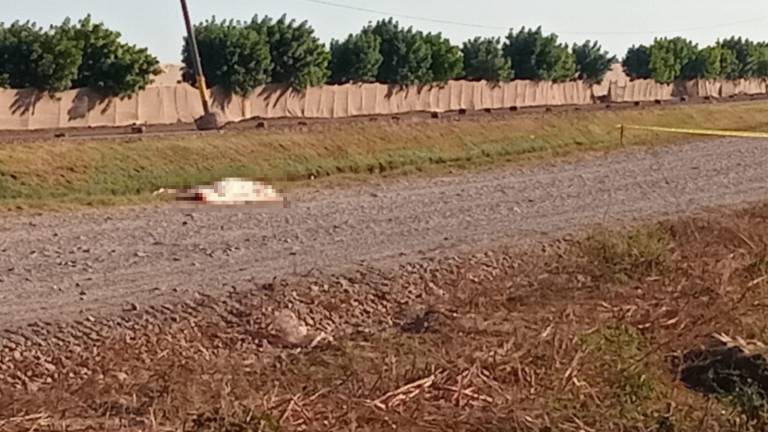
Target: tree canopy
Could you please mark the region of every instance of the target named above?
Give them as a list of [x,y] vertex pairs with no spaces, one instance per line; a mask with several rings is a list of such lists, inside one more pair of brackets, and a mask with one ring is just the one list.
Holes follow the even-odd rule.
[[510,59],[503,54],[500,38],[487,38],[477,37],[464,43],[462,49],[463,54],[465,78],[471,80],[486,80],[492,82],[499,82],[508,81],[512,79],[514,75]]
[[55,92],[81,87],[90,87],[99,90],[106,96],[127,96],[145,88],[156,74],[161,73],[158,60],[145,49],[122,42],[120,33],[109,29],[102,23],[94,23],[89,14],[74,25],[68,18],[61,24],[44,29],[31,22],[15,22],[8,26],[0,24],[0,85],[12,88],[34,88],[42,91]]

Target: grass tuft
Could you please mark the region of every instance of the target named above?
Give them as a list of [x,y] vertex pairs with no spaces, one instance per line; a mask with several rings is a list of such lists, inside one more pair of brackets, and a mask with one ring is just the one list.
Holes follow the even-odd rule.
[[283,430],[278,419],[266,414],[262,415],[257,415],[253,412],[243,413],[226,413],[212,412],[214,413],[199,414],[194,416],[191,420],[187,431],[192,432],[279,432]]
[[610,324],[602,326],[595,331],[581,337],[581,345],[587,352],[593,366],[602,372],[603,384],[611,388],[610,402],[615,408],[617,416],[628,420],[641,419],[647,416],[645,409],[646,405],[656,397],[656,385],[642,358],[649,348],[647,341],[636,329],[626,324]]
[[731,426],[736,430],[748,432],[754,432],[768,430],[768,404],[767,395],[756,385],[741,386],[734,392],[723,398],[727,405],[731,407],[735,414],[730,418]]
[[599,275],[621,280],[635,280],[655,276],[667,268],[670,258],[670,250],[672,243],[667,231],[659,226],[653,226],[622,233],[604,230],[597,231],[579,245],[580,252]]

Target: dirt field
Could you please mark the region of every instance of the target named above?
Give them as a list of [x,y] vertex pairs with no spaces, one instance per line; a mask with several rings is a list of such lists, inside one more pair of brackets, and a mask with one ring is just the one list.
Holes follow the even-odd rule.
[[[764,431],[768,423],[764,392],[768,391],[765,367],[742,359],[732,370],[701,359],[690,350],[705,344],[714,331],[735,337],[767,339],[765,316],[768,273],[768,207],[759,207],[652,225],[625,232],[598,232],[578,241],[550,242],[544,249],[523,251],[498,248],[478,255],[450,257],[389,272],[370,269],[343,276],[311,276],[295,280],[280,279],[248,291],[231,292],[218,298],[203,296],[181,306],[128,312],[105,319],[82,319],[76,338],[68,325],[5,333],[0,341],[0,431],[281,431],[285,430],[542,431]],[[280,310],[291,310],[310,328],[304,333],[281,330],[271,319]],[[722,395],[711,390],[715,383],[726,389]]]
[[[755,140],[715,140],[650,149],[621,151],[574,161],[431,179],[403,179],[349,189],[297,191],[287,209],[227,208],[199,209],[181,205],[0,218],[0,430],[385,430],[657,430],[763,430],[768,421],[763,399],[745,392],[710,400],[681,385],[669,354],[681,355],[715,331],[766,340],[765,305],[768,209],[751,205],[766,201],[768,142]],[[573,242],[560,240],[605,224],[613,226],[679,216],[687,218],[626,233],[601,233]],[[271,320],[281,309],[293,311],[310,329],[294,338]],[[716,207],[748,208],[726,213]]]

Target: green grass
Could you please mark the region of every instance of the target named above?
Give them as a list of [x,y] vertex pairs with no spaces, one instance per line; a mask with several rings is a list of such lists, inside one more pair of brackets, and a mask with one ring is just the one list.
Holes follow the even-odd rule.
[[[205,183],[227,176],[248,176],[271,182],[283,187],[293,187],[313,178],[361,180],[372,176],[444,172],[448,169],[466,169],[506,163],[565,156],[591,151],[610,150],[620,146],[616,127],[619,123],[676,127],[723,128],[741,130],[768,130],[768,102],[746,102],[725,104],[664,107],[642,110],[548,113],[515,116],[504,119],[469,120],[453,122],[428,122],[411,124],[353,123],[297,130],[267,130],[231,132],[221,134],[90,140],[58,140],[1,144],[0,149],[0,208],[53,208],[147,203],[153,201],[151,192],[160,188]],[[625,145],[644,145],[674,142],[692,139],[684,136],[628,130]]]
[[614,409],[614,415],[620,418],[639,420],[648,417],[650,408],[657,396],[657,383],[647,364],[643,360],[643,355],[649,348],[648,343],[640,333],[632,326],[620,325],[605,325],[599,328],[595,332],[581,336],[580,341],[583,348],[589,353],[587,357],[593,367],[598,367],[602,372],[603,383],[612,393],[611,401]]
[[578,248],[580,253],[597,273],[615,280],[627,281],[632,278],[643,278],[656,275],[666,267],[670,258],[670,252],[671,240],[665,230],[658,226],[654,225],[635,230],[625,234],[617,235],[616,233],[604,230],[599,230],[590,235]]

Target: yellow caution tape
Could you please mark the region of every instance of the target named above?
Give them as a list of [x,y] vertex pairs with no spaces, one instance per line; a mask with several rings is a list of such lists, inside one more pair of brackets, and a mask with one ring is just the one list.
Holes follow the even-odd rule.
[[672,128],[649,126],[625,125],[618,125],[617,128],[644,130],[662,132],[678,133],[700,135],[722,136],[731,137],[760,138],[768,138],[768,132],[731,131],[721,130],[691,129]]

